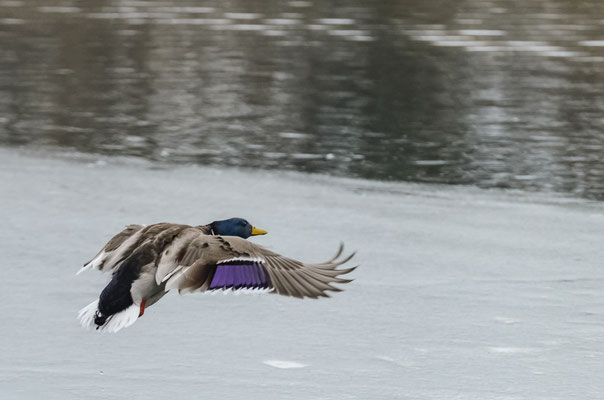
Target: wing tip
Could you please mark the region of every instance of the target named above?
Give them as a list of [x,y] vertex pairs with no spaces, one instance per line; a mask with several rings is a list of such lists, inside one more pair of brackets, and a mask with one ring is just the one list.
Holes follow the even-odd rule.
[[92,268],[92,264],[88,263],[87,264],[83,264],[85,265],[79,269],[75,274],[76,276],[81,274],[83,272],[88,270]]
[[356,266],[348,268],[342,269],[334,269],[339,272],[338,275],[338,276],[343,275],[345,275],[350,273],[356,270],[360,265],[356,265]]

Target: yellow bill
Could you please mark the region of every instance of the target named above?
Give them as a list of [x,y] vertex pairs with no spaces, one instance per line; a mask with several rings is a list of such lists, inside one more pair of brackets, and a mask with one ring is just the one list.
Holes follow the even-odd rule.
[[258,235],[264,235],[268,233],[266,230],[260,229],[253,226],[252,227],[252,231],[251,235],[253,236]]

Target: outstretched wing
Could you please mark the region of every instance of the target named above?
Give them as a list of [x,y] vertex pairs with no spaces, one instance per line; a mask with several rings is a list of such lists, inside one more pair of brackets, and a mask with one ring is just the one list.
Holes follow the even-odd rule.
[[350,260],[355,253],[339,261],[335,261],[342,253],[343,245],[331,260],[317,264],[308,264],[280,255],[239,237],[198,235],[193,240],[180,242],[180,247],[171,246],[162,253],[156,276],[157,283],[166,282],[166,290],[178,288],[181,294],[198,291],[255,289],[256,290],[266,289],[278,294],[303,298],[329,297],[326,291],[342,291],[332,283],[347,283],[351,281],[339,277],[352,271],[357,267],[337,270],[337,267]]
[[144,226],[140,225],[128,225],[124,230],[113,237],[100,251],[93,259],[85,264],[77,273],[78,274],[89,269],[97,269],[104,272],[112,270],[120,263],[138,241]]

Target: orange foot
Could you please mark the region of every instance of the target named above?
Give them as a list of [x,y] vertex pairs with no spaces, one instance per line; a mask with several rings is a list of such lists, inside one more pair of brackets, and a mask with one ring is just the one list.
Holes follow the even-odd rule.
[[145,305],[146,303],[146,299],[143,298],[141,304],[140,303],[140,308],[139,319],[142,315],[143,317]]

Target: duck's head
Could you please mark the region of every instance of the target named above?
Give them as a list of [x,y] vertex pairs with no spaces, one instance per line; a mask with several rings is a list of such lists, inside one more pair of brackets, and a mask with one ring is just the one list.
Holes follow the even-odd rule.
[[263,235],[267,233],[267,231],[253,227],[247,220],[241,218],[232,218],[224,220],[215,221],[210,224],[214,234],[218,235],[233,236],[238,236],[246,239],[251,236],[259,235]]

